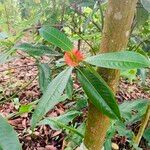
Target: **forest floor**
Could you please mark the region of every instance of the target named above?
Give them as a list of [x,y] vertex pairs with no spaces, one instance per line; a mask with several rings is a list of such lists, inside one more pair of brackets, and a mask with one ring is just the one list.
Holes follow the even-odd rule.
[[[27,57],[23,52],[18,51],[18,57],[9,63],[5,64],[0,67],[0,112],[4,116],[8,118],[10,124],[14,127],[18,134],[24,150],[63,150],[65,137],[65,133],[62,131],[56,131],[52,130],[49,126],[41,126],[36,128],[33,134],[31,134],[30,125],[31,113],[24,113],[20,115],[15,115],[18,111],[20,105],[28,104],[40,98],[41,94],[38,83],[37,77],[38,71],[34,61],[31,57]],[[124,79],[120,79],[119,88],[118,87],[117,98],[118,102],[121,103],[126,100],[142,99],[146,99],[150,98],[150,94],[147,90],[146,92],[137,81],[132,83]],[[65,105],[71,101],[67,100],[67,103],[60,103],[51,111],[46,116],[58,116],[62,114],[67,110],[69,106]],[[117,145],[122,142],[126,142],[122,138],[118,138]],[[147,85],[150,85],[150,79],[147,79]],[[47,57],[43,57],[44,61],[47,61]],[[84,113],[86,114],[86,110]]]

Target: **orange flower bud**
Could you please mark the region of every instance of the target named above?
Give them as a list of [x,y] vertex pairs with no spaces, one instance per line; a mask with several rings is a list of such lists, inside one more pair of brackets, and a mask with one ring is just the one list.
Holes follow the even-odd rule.
[[79,50],[75,49],[74,49],[70,52],[66,52],[64,56],[66,64],[70,66],[74,66],[72,67],[78,66],[80,62],[84,59],[83,55]]

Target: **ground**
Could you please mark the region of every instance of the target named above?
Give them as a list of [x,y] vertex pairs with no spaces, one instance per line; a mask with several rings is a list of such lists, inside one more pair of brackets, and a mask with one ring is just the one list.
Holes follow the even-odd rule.
[[[14,127],[18,134],[24,150],[63,150],[65,142],[64,140],[65,134],[64,132],[52,130],[49,126],[41,126],[35,129],[35,131],[31,135],[30,125],[31,113],[25,113],[17,116],[14,115],[18,110],[20,104],[27,104],[36,100],[41,97],[41,91],[40,93],[37,77],[38,71],[34,60],[29,57],[24,53],[17,51],[17,58],[6,64],[0,66],[0,104],[1,102],[0,108],[0,112],[4,116],[8,118],[10,124]],[[133,100],[139,98],[143,98],[147,99],[150,97],[150,93],[142,88],[138,81],[130,83],[128,80],[120,78],[120,81],[118,91],[116,96],[119,103],[121,103],[126,100]],[[68,108],[67,103],[71,102],[68,100],[63,103],[58,104],[54,109],[47,114],[47,116],[57,116],[64,113]],[[125,142],[123,138],[116,138],[116,143]],[[47,62],[48,58],[47,57],[43,57],[43,61]],[[147,84],[150,85],[150,79],[147,79]],[[74,85],[76,88],[80,88],[80,86]],[[85,112],[84,111],[86,117],[86,110]]]

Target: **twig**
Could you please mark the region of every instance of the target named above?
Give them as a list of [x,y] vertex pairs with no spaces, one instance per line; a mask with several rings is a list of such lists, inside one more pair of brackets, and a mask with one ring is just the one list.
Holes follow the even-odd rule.
[[[78,50],[80,50],[81,46],[81,44],[82,40],[80,38],[78,41]],[[81,23],[79,26],[79,32],[78,30],[79,35],[82,33],[81,28]],[[81,20],[81,16],[79,16],[79,22],[81,22],[82,18]],[[79,7],[80,11],[81,13],[81,7]]]
[[102,29],[103,31],[104,23],[104,16],[101,4],[99,1],[100,11],[102,24]]
[[[91,21],[97,28],[101,33],[102,31],[102,30],[97,23],[92,20]],[[87,18],[84,14],[80,12],[76,9],[74,7],[75,12],[76,12],[85,18]]]
[[132,50],[136,51],[145,41],[149,40],[150,36],[146,37],[144,40],[140,41],[140,42],[137,46],[133,46],[130,50]]
[[72,30],[83,40],[84,40],[84,41],[91,49],[90,50],[92,54],[96,55],[95,51],[91,44],[86,41],[82,36],[69,26],[68,27]]
[[145,129],[149,120],[150,116],[150,105],[149,105],[146,112],[144,116],[139,130],[137,135],[134,140],[134,141],[138,146],[139,144]]

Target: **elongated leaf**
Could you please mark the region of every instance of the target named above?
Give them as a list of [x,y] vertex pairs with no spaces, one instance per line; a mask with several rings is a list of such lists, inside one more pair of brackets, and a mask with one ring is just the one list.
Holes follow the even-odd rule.
[[73,45],[69,39],[68,39],[66,35],[61,32],[57,29],[52,27],[45,27],[47,26],[43,27],[39,30],[40,34],[44,39],[58,47],[64,50],[65,51],[69,51],[73,49]]
[[125,123],[118,121],[116,123],[116,127],[115,127],[117,131],[120,136],[124,136],[128,138],[128,139],[132,139],[134,136],[134,134],[132,130],[131,129],[127,129]]
[[112,144],[111,139],[107,139],[104,144],[104,150],[112,150]]
[[143,136],[147,141],[150,145],[150,127],[148,127],[144,132]]
[[5,119],[0,115],[0,148],[2,148],[2,150],[21,150],[22,148],[21,149],[21,144],[20,144],[18,139],[17,134],[14,130],[11,125],[9,125]]
[[17,49],[19,49],[29,54],[29,55],[36,56],[48,55],[49,56],[60,56],[61,54],[53,50],[47,46],[43,45],[34,45],[27,43],[23,43],[17,46],[14,47]]
[[136,99],[138,100],[129,101],[125,101],[120,105],[119,106],[120,110],[122,114],[122,115],[126,113],[132,113],[132,110],[137,110],[141,111],[143,107],[144,108],[146,105],[150,104],[150,101],[146,99]]
[[92,72],[86,69],[80,69],[78,72],[78,78],[85,92],[89,98],[92,103],[94,104],[97,109],[103,113],[111,118],[119,118],[120,120],[120,114],[119,109],[114,96],[110,89],[109,88],[104,80],[98,75],[94,69],[93,68]]
[[50,120],[53,119],[62,123],[65,125],[69,125],[67,124],[73,120],[73,119],[81,114],[79,111],[75,111],[71,110],[73,111],[68,111],[68,112],[60,116],[51,118],[49,117],[44,119],[40,121],[38,125],[43,125],[47,124],[50,125],[51,128],[55,130],[58,130],[63,129],[61,127],[52,121]]
[[54,124],[58,126],[63,129],[65,129],[78,135],[82,137],[83,139],[83,135],[79,132],[78,131],[78,130],[72,127],[68,126],[65,124],[53,118],[49,118],[48,120],[47,118],[47,123],[45,124]]
[[53,79],[48,86],[47,89],[41,98],[39,104],[38,102],[37,108],[36,108],[34,113],[33,114],[32,118],[31,123],[32,128],[34,128],[37,122],[41,120],[44,115],[58,103],[62,100],[60,98],[63,93],[64,89],[65,89],[70,76],[72,71],[72,68],[66,68],[66,69]]
[[71,77],[70,77],[66,87],[66,94],[67,94],[69,99],[71,99],[73,94],[73,81]]
[[[70,140],[69,139],[70,143],[69,146],[70,144],[70,150],[73,150],[74,148],[79,146],[83,141],[83,135],[82,137],[77,135],[78,134],[70,134],[69,138]],[[84,122],[80,124],[76,129],[80,134],[85,135],[86,123]],[[81,150],[83,147],[84,146],[81,146]],[[87,149],[82,149],[85,150]]]
[[[138,100],[130,101],[126,101],[120,105],[119,104],[119,108],[123,118],[126,120],[125,124],[132,124],[138,121],[140,121],[144,114],[145,114],[148,104],[150,104],[149,100],[147,99],[148,100],[144,99],[136,99]],[[134,111],[136,113],[133,113],[133,109]]]
[[120,52],[106,53],[90,57],[84,60],[87,62],[93,65],[99,66],[100,67],[116,69],[128,69],[141,68],[148,67],[150,66],[150,62],[147,58],[142,55],[141,54],[129,51],[123,51],[125,52]]
[[81,112],[73,110],[69,111],[62,115],[57,117],[58,120],[64,123],[68,123],[67,124],[70,122],[76,117],[82,114],[81,113]]
[[49,64],[39,63],[38,67],[39,71],[39,83],[41,91],[44,92],[47,88],[48,84],[50,83],[50,79],[51,71],[49,66],[47,65]]
[[88,103],[87,98],[79,98],[76,103],[75,108],[77,110],[82,110],[84,108],[88,107]]

